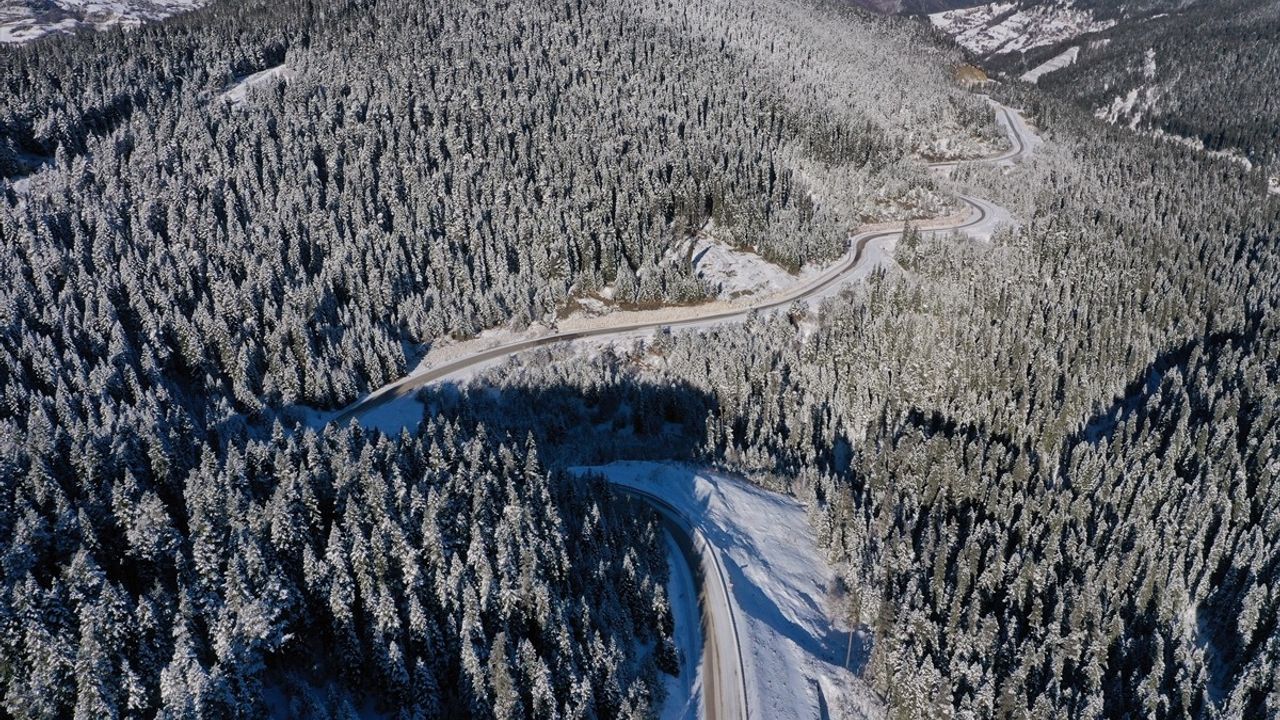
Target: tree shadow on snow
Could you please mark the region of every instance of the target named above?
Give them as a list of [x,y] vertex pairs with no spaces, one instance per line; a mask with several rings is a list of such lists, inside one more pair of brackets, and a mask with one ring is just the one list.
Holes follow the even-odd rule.
[[[707,419],[719,410],[715,397],[685,383],[652,383],[622,372],[583,387],[561,383],[496,385],[444,383],[425,388],[418,396],[426,408],[428,417],[445,418],[467,425],[482,422],[493,438],[507,436],[519,441],[532,434],[545,462],[550,465],[601,465],[619,461],[672,461],[691,464],[686,471],[692,485],[696,467],[712,464],[718,459],[706,455]],[[693,519],[708,541],[717,548],[740,610],[816,659],[860,674],[870,656],[871,642],[866,632],[837,629],[830,621],[812,623],[812,629],[795,622],[776,602],[767,588],[755,583],[731,555],[753,558],[763,556],[753,539],[719,526],[710,516],[704,501]],[[822,595],[831,588],[806,589],[788,587],[792,597],[803,596],[810,620],[816,616],[829,618]],[[743,481],[749,492],[772,494]]]

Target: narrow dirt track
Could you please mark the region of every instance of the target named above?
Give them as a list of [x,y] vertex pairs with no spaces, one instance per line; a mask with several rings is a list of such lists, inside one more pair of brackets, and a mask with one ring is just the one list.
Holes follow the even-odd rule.
[[[387,403],[410,395],[421,387],[478,364],[558,343],[582,339],[621,335],[666,327],[675,328],[697,324],[737,322],[746,319],[752,312],[773,310],[813,296],[835,284],[857,269],[870,242],[900,235],[900,230],[861,233],[851,239],[851,250],[844,259],[820,275],[787,291],[745,307],[711,312],[670,321],[650,321],[627,323],[574,332],[554,333],[536,338],[499,345],[403,378],[376,391],[346,409],[335,418],[336,422],[345,423]],[[998,113],[1005,119],[1005,126],[1012,145],[1011,149],[994,157],[982,160],[933,163],[930,168],[949,168],[972,163],[998,163],[1018,160],[1027,152],[1027,143],[1008,108],[998,105]],[[930,234],[969,229],[982,224],[989,219],[988,205],[982,200],[961,195],[959,199],[969,207],[969,216],[962,222],[922,230]]]

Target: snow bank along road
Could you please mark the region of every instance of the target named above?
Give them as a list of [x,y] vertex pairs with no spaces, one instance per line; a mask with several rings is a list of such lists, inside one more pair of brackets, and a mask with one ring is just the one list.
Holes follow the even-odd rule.
[[[681,678],[666,681],[669,694],[658,715],[663,720],[693,720],[700,716],[725,719],[828,720],[833,712],[849,720],[881,717],[879,702],[856,677],[868,660],[869,637],[846,623],[831,600],[839,585],[838,576],[818,546],[805,505],[797,499],[763,489],[733,475],[674,462],[619,461],[600,466],[568,468],[570,472],[604,477],[618,492],[657,507],[663,522],[676,592],[672,592],[675,628],[684,660]],[[688,566],[690,554],[703,569],[697,582]],[[676,527],[666,521],[674,507]],[[682,537],[683,550],[672,537],[673,533]]]
[[[664,527],[674,540],[692,574],[701,609],[704,633],[702,667],[704,707],[705,720],[729,720],[748,717],[748,694],[741,660],[742,654],[738,625],[731,598],[731,590],[722,564],[714,549],[696,528],[694,522],[673,505],[654,494],[638,488],[615,483],[613,487],[622,493],[644,501],[658,513]],[[691,668],[685,667],[681,672],[689,672]]]
[[[716,551],[679,510],[656,495],[632,488],[622,490],[649,503],[659,514],[667,528],[678,543],[697,583],[706,626],[703,645],[703,681],[704,717],[713,720],[733,720],[749,717],[743,654],[729,587]],[[391,401],[411,395],[421,387],[473,366],[547,345],[592,337],[617,336],[656,328],[727,323],[743,320],[753,312],[777,310],[797,301],[812,298],[850,278],[859,267],[869,242],[900,236],[900,230],[863,233],[851,238],[851,252],[831,269],[783,293],[743,308],[710,312],[673,321],[625,323],[578,332],[557,333],[487,349],[407,377],[382,388],[340,413],[335,419],[343,423],[362,418],[368,412]],[[993,101],[998,119],[1011,140],[1011,150],[983,160],[935,163],[932,168],[950,168],[968,162],[1005,165],[1026,157],[1035,140],[1020,116]],[[968,218],[953,224],[931,227],[927,233],[991,230],[999,209],[986,201],[968,196],[958,197],[969,209]]]
[[[851,252],[829,270],[784,292],[743,308],[716,311],[669,321],[649,321],[617,324],[578,332],[554,333],[531,339],[499,345],[405,377],[378,390],[350,406],[335,418],[336,422],[345,423],[391,401],[409,396],[421,387],[477,365],[548,345],[593,337],[620,336],[646,330],[744,321],[754,311],[764,312],[782,308],[794,302],[817,296],[847,279],[859,267],[869,242],[900,236],[899,230],[864,233],[851,238]],[[969,163],[1007,164],[1025,157],[1030,148],[1029,130],[1018,114],[993,101],[997,114],[1012,144],[1011,149],[992,158],[970,161],[953,161],[930,164],[931,168],[950,168]],[[998,213],[995,206],[981,199],[960,195],[959,199],[969,208],[968,218],[958,223],[933,227],[922,232],[931,234],[966,230],[977,231],[990,230]]]

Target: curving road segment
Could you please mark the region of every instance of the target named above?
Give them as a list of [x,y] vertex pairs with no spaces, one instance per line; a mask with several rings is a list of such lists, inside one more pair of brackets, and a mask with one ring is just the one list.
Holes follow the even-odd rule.
[[[716,551],[697,529],[696,523],[657,495],[633,488],[615,484],[619,491],[642,500],[655,509],[680,548],[696,582],[703,614],[703,679],[704,717],[713,720],[749,718],[749,694],[731,588]],[[339,422],[349,422],[388,402],[411,395],[422,387],[479,364],[553,344],[594,337],[623,336],[641,331],[744,321],[751,313],[771,311],[816,296],[848,279],[861,264],[869,243],[900,236],[900,229],[862,233],[851,237],[849,253],[831,268],[789,290],[745,307],[726,310],[717,309],[677,320],[633,322],[575,332],[554,333],[536,338],[513,342],[477,352],[391,383],[350,406],[335,418]],[[1025,158],[1031,146],[1028,127],[1016,113],[992,100],[1001,125],[1010,139],[1011,149],[992,157],[977,160],[930,163],[930,168],[945,169],[967,164],[1007,164]],[[964,220],[920,231],[927,234],[969,230],[992,224],[998,208],[983,199],[961,195],[957,198],[969,208]]]

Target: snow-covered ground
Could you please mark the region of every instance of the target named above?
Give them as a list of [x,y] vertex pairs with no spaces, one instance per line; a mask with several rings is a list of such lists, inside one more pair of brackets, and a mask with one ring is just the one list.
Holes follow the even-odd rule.
[[1144,52],[1144,58],[1143,73],[1145,78],[1149,81],[1154,80],[1157,72],[1156,53],[1153,47]]
[[666,540],[670,562],[670,577],[667,586],[667,594],[674,621],[674,639],[680,658],[681,674],[677,677],[664,676],[667,697],[659,716],[661,720],[697,720],[701,706],[702,680],[699,660],[702,652],[701,629],[701,615],[693,576],[686,563],[681,561],[682,552],[672,537],[668,534]]
[[[743,659],[751,717],[782,720],[839,717],[846,708],[855,718],[879,715],[871,695],[854,674],[865,662],[870,640],[838,620],[839,614],[835,575],[817,547],[803,505],[794,499],[764,490],[727,475],[669,463],[620,462],[576,471],[601,473],[612,482],[654,494],[681,511],[711,545],[727,574]],[[663,717],[678,717],[688,698],[673,695]]]
[[249,91],[253,88],[263,86],[278,80],[291,81],[295,75],[293,70],[282,64],[238,79],[227,86],[219,97],[230,105],[237,105],[244,102]]
[[[1097,108],[1094,113],[1095,117],[1111,124],[1120,124],[1135,130],[1143,119],[1151,110],[1164,93],[1164,88],[1156,83],[1148,82],[1131,88],[1123,95],[1116,95],[1108,105]],[[1144,77],[1149,81],[1153,79],[1155,70],[1149,54],[1147,63],[1144,67]]]
[[1079,56],[1080,46],[1074,46],[1047,61],[1028,71],[1021,76],[1021,80],[1032,83],[1037,83],[1041,76],[1068,67],[1076,62]]
[[1138,107],[1139,95],[1142,88],[1131,88],[1124,96],[1116,96],[1108,106],[1098,108],[1095,112],[1095,117],[1111,124],[1117,124],[1121,118],[1129,118],[1128,124],[1130,128],[1136,127],[1142,116]]
[[747,295],[778,292],[794,284],[797,278],[781,267],[766,260],[756,253],[731,247],[716,238],[714,224],[710,223],[695,239],[692,254],[692,262],[696,273],[710,284],[719,299],[728,300]]
[[1268,191],[1272,194],[1280,195],[1280,175],[1276,176],[1270,176],[1268,184]]
[[0,43],[21,44],[54,33],[70,33],[82,28],[104,29],[115,26],[135,26],[198,8],[206,4],[207,0],[3,0],[0,4]]
[[36,188],[43,187],[52,182],[57,172],[51,159],[27,156],[33,168],[29,174],[12,177],[5,179],[0,179],[0,190],[7,181],[15,193],[23,196]]
[[1015,52],[1066,42],[1085,34],[1102,31],[1116,24],[1113,20],[1099,21],[1086,11],[1063,5],[1046,5],[1017,10],[1015,4],[1007,2],[930,14],[930,21],[964,47],[980,55]]
[[1206,153],[1211,156],[1229,160],[1238,164],[1248,170],[1253,170],[1253,163],[1241,153],[1233,149],[1217,150],[1207,150],[1202,140],[1164,132],[1163,130],[1157,129],[1150,133],[1155,137],[1177,143]]

